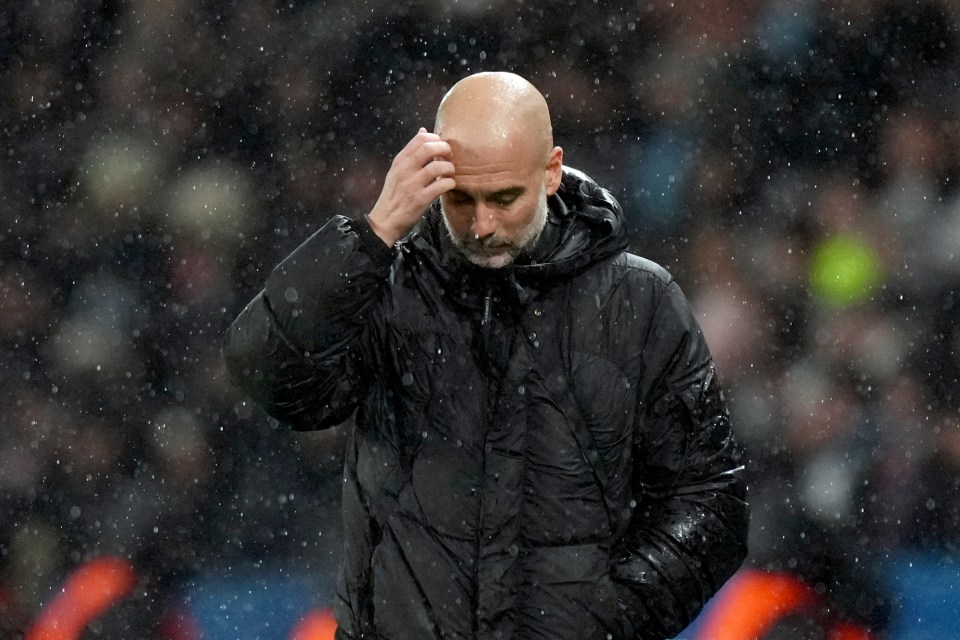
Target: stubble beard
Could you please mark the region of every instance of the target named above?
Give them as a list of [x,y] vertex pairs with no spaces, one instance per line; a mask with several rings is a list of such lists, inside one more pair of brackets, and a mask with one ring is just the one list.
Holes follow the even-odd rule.
[[511,264],[527,249],[536,243],[546,224],[549,208],[545,190],[541,189],[534,215],[528,226],[514,237],[493,235],[480,240],[471,232],[458,236],[451,227],[441,201],[440,206],[443,220],[452,242],[461,255],[469,262],[480,267],[490,269],[500,269]]

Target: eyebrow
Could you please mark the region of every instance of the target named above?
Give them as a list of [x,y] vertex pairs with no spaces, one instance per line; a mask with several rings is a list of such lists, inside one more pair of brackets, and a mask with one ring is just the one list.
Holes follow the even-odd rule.
[[[518,197],[526,192],[526,188],[522,186],[515,186],[499,190],[485,195],[484,194],[484,199],[488,200],[506,197]],[[448,192],[458,197],[464,197],[472,199],[470,194],[459,189],[454,189]]]

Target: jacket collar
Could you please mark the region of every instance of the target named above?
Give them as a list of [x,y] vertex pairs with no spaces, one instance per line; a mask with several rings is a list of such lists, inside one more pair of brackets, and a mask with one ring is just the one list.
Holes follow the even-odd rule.
[[524,305],[538,292],[579,273],[593,264],[622,252],[627,246],[622,210],[610,193],[580,171],[564,167],[560,190],[548,199],[549,213],[544,232],[530,253],[516,263],[500,269],[486,269],[475,266],[465,260],[454,246],[444,225],[438,201],[434,203],[417,226],[400,245],[401,252],[435,272],[455,299],[472,307],[481,304],[475,297],[496,290]]

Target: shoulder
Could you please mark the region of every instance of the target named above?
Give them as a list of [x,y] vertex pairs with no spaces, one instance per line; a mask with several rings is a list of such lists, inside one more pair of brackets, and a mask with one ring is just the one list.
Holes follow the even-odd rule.
[[674,281],[672,276],[667,269],[652,260],[624,251],[619,254],[608,264],[608,268],[618,273],[621,277],[637,279],[650,282],[665,287]]
[[[627,307],[631,308],[630,324],[635,325],[651,319],[655,311],[676,286],[673,277],[664,267],[653,261],[622,250],[583,274],[583,279],[577,280],[573,290],[581,295],[574,300],[581,301],[587,306],[579,311],[589,316],[593,309],[609,312],[614,309],[622,310]],[[628,320],[619,310],[615,315],[619,320]]]

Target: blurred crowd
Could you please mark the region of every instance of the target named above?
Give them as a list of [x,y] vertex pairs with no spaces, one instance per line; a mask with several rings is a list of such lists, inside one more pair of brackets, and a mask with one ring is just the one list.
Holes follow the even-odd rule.
[[627,211],[634,251],[665,264],[690,298],[713,350],[748,459],[753,510],[750,563],[802,574],[849,616],[880,627],[897,612],[881,586],[884,562],[906,550],[948,558],[960,543],[960,5],[946,1],[654,0],[631,3],[501,0],[410,2],[323,0],[8,0],[0,8],[0,552],[0,636],[28,625],[75,566],[102,553],[128,558],[141,580],[122,622],[131,637],[147,637],[185,584],[218,572],[264,568],[312,578],[321,599],[338,558],[340,431],[295,434],[282,430],[227,384],[220,356],[222,333],[276,263],[333,214],[362,215],[373,205],[392,155],[422,126],[430,128],[438,100],[454,81],[471,72],[504,68],[525,75],[546,94],[566,161],[609,187]]

